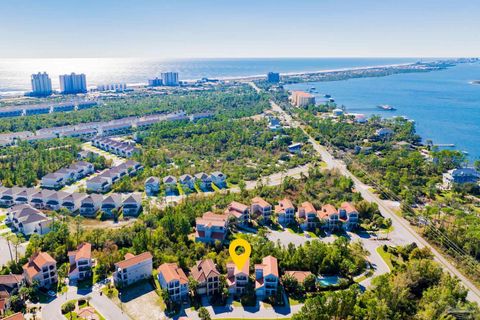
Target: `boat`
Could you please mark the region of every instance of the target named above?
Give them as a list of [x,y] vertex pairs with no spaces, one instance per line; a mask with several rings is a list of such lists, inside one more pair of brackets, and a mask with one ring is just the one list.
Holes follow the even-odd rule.
[[394,111],[397,109],[389,105],[378,105],[377,107],[380,109],[387,111]]
[[331,98],[331,95],[329,94],[325,94],[324,97],[327,98]]

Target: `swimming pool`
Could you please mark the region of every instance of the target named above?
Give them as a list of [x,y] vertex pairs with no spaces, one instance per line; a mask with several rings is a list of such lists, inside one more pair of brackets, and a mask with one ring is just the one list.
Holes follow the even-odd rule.
[[317,282],[321,285],[327,287],[325,286],[330,286],[338,284],[339,280],[340,282],[340,277],[336,276],[321,276],[317,277]]

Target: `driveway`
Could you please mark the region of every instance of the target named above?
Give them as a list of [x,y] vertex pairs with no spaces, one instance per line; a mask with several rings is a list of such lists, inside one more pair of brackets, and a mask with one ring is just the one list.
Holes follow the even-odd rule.
[[162,319],[167,318],[161,308],[161,300],[155,291],[151,283],[147,281],[145,281],[129,287],[122,292],[121,301],[122,308],[131,318],[136,320],[147,319]]

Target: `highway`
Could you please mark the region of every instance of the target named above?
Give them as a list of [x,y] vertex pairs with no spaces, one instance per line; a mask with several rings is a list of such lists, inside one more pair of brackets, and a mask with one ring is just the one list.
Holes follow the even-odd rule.
[[[307,136],[309,141],[325,163],[327,163],[327,168],[336,169],[344,175],[352,179],[356,188],[361,194],[365,200],[378,204],[379,209],[383,216],[391,219],[396,233],[401,235],[407,242],[415,242],[420,247],[428,247],[431,251],[436,261],[447,271],[451,274],[459,278],[463,285],[469,290],[468,297],[469,300],[480,304],[480,290],[437,250],[415,231],[405,219],[397,215],[391,208],[386,205],[385,201],[381,199],[371,191],[370,187],[363,183],[347,169],[344,163],[336,159],[328,152],[326,148],[318,143],[314,138],[309,135],[302,124],[293,118],[272,100],[270,102],[273,110],[281,115],[290,126],[300,128]],[[248,82],[258,93],[261,90],[252,82]]]

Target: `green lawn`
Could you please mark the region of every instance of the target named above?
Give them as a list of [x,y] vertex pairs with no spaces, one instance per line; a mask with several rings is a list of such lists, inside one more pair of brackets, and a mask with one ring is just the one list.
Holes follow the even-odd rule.
[[211,184],[212,188],[215,192],[220,191],[220,189],[213,183]]
[[0,218],[0,222],[2,222],[6,219],[6,215],[1,215]]
[[0,225],[0,230],[2,230],[8,228],[5,224],[1,224],[3,225]]
[[383,250],[383,246],[381,246],[376,249],[377,252],[382,258],[385,262],[391,271],[392,269],[393,271],[393,265],[391,259],[391,254],[386,252]]
[[289,297],[289,305],[292,306],[301,304],[302,302],[293,298]]
[[185,193],[180,183],[177,183],[177,188],[179,192],[179,195],[185,195]]
[[76,312],[72,311],[73,312],[70,312],[64,315],[65,318],[69,320],[75,320],[79,319]]

